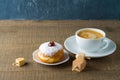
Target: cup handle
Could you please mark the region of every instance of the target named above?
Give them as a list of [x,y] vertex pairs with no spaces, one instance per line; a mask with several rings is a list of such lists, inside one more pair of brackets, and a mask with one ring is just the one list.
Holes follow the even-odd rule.
[[102,50],[107,48],[109,46],[110,40],[107,38],[106,37],[103,41],[103,43],[101,47]]

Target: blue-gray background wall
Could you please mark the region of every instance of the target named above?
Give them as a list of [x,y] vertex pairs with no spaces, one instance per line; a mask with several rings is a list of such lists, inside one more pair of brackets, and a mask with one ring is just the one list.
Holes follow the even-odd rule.
[[46,20],[55,20],[72,19],[78,19],[82,20],[91,19],[115,19],[119,20],[120,18],[120,0],[0,0],[0,19],[16,19],[14,20],[29,19]]

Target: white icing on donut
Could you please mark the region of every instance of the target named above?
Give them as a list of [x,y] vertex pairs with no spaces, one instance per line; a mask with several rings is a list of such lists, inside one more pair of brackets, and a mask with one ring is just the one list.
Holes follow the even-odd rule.
[[55,46],[48,46],[49,42],[44,42],[46,43],[41,44],[39,48],[40,51],[39,54],[44,53],[45,55],[52,56],[57,52],[62,49],[63,49],[62,45],[56,42],[54,42],[55,44]]

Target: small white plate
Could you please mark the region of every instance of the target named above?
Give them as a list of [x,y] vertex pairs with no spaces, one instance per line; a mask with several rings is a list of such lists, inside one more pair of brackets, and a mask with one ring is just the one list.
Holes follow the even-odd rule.
[[43,62],[39,59],[38,54],[39,49],[38,49],[34,51],[33,54],[33,60],[38,63],[46,65],[57,65],[67,62],[69,59],[70,58],[67,51],[65,49],[64,52],[64,59],[62,61],[50,64],[48,63]]
[[[113,53],[116,49],[116,44],[111,40],[107,38],[106,39],[110,41],[107,48],[100,50],[99,50],[95,52],[88,52],[86,51],[84,52],[86,57],[96,58],[101,57],[107,56]],[[81,51],[77,46],[75,38],[75,34],[74,36],[71,36],[65,40],[64,45],[66,49],[70,52],[74,54],[80,53]]]

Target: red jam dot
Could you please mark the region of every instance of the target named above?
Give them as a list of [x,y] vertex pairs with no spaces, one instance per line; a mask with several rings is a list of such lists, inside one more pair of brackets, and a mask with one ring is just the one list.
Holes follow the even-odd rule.
[[51,46],[55,46],[55,44],[52,40],[51,42],[49,42],[48,46],[53,47]]

